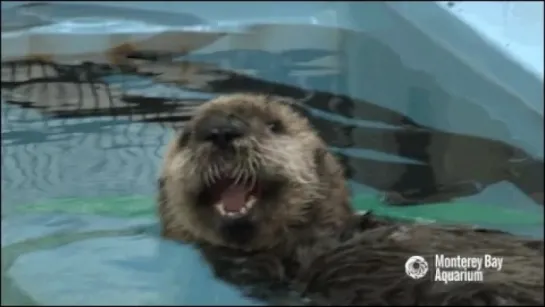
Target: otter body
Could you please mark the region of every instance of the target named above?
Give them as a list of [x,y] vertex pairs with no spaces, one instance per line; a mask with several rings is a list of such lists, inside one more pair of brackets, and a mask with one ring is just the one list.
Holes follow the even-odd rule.
[[[310,250],[307,254],[315,256],[304,259],[295,282],[299,291],[312,299],[315,304],[322,304],[398,306],[402,305],[417,306],[460,306],[543,305],[544,300],[543,257],[543,241],[525,240],[506,233],[461,227],[449,227],[430,224],[426,225],[383,222],[374,227],[366,229],[347,241],[338,243],[335,247],[327,250]],[[484,258],[486,254],[504,259],[501,268],[482,268],[482,273],[467,274],[461,281],[444,279],[452,277],[447,267],[436,267],[436,261],[450,257],[455,258],[459,257]],[[427,262],[428,268],[427,273],[419,279],[413,279],[405,273],[405,264],[411,256],[420,256]],[[453,268],[459,272],[462,268]],[[467,281],[473,277],[474,281]]]
[[[218,277],[238,285],[250,295],[278,304],[295,305],[313,304],[368,305],[468,305],[543,304],[543,242],[525,240],[500,232],[482,231],[460,227],[451,228],[403,223],[367,215],[357,215],[351,208],[342,168],[303,116],[295,111],[293,101],[271,96],[238,94],[219,97],[201,106],[181,134],[172,141],[166,154],[159,182],[158,210],[164,237],[196,244]],[[439,283],[429,276],[416,280],[406,276],[404,264],[410,256],[419,255],[427,259],[436,254],[476,257],[488,254],[506,259],[502,271],[484,272],[484,283]]]

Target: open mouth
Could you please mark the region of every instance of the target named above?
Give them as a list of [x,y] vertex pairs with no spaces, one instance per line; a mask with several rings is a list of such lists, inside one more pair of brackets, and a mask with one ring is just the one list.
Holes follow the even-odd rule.
[[258,184],[250,184],[243,182],[239,182],[232,178],[224,178],[215,182],[202,192],[209,195],[205,195],[210,201],[214,208],[220,216],[228,218],[239,218],[248,215],[258,199],[259,195],[259,191]]

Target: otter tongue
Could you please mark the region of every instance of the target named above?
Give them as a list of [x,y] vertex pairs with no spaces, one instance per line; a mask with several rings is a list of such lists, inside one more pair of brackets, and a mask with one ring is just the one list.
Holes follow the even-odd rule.
[[245,187],[241,185],[236,185],[236,184],[229,187],[222,193],[220,197],[223,204],[224,210],[232,212],[238,212],[242,209],[245,204],[246,192],[247,192]]

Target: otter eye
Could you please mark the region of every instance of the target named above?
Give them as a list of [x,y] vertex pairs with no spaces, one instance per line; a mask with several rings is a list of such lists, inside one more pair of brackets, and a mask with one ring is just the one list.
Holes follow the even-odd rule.
[[269,122],[267,126],[270,131],[274,133],[280,133],[284,132],[284,128],[282,124],[279,120],[276,120]]

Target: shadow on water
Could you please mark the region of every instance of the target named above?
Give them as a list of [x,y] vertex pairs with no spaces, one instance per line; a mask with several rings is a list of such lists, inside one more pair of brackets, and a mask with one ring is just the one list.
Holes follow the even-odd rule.
[[[127,194],[153,195],[157,168],[164,147],[174,130],[181,129],[193,113],[194,108],[216,95],[237,92],[271,93],[293,98],[300,102],[300,111],[306,115],[342,162],[356,193],[368,190],[379,191],[389,205],[413,205],[454,200],[484,193],[489,186],[504,182],[510,183],[536,204],[543,205],[543,161],[511,144],[483,137],[445,131],[423,124],[403,113],[372,102],[350,97],[346,87],[347,77],[343,67],[332,69],[312,62],[339,55],[327,50],[313,49],[300,49],[277,52],[238,49],[206,53],[174,54],[136,49],[128,45],[113,49],[117,63],[84,62],[75,66],[54,62],[46,58],[2,62],[2,177],[3,203],[18,203],[42,198],[91,197],[97,195],[115,195],[120,190]],[[466,107],[472,119],[487,127],[496,127],[502,131],[508,131],[501,123],[491,117],[475,102],[459,97],[450,97],[430,76],[403,66],[398,55],[378,41],[358,33],[354,40],[375,48],[376,63],[398,64],[396,71],[406,79],[427,80],[426,87],[415,86],[401,104],[422,99],[422,106],[447,104],[448,99]],[[2,292],[17,297],[17,303],[36,304],[5,273],[18,256],[29,252],[93,238],[125,235],[123,231],[109,231],[103,230],[80,235],[61,236],[50,242],[45,238],[12,244],[2,250]],[[100,149],[105,158],[86,160],[86,150]],[[445,101],[430,101],[430,91],[440,92]],[[14,207],[2,204],[3,218]],[[227,61],[234,68],[229,69],[220,64]],[[435,107],[427,111],[434,117]],[[366,66],[361,69],[381,69]],[[384,85],[385,90],[397,90]]]

